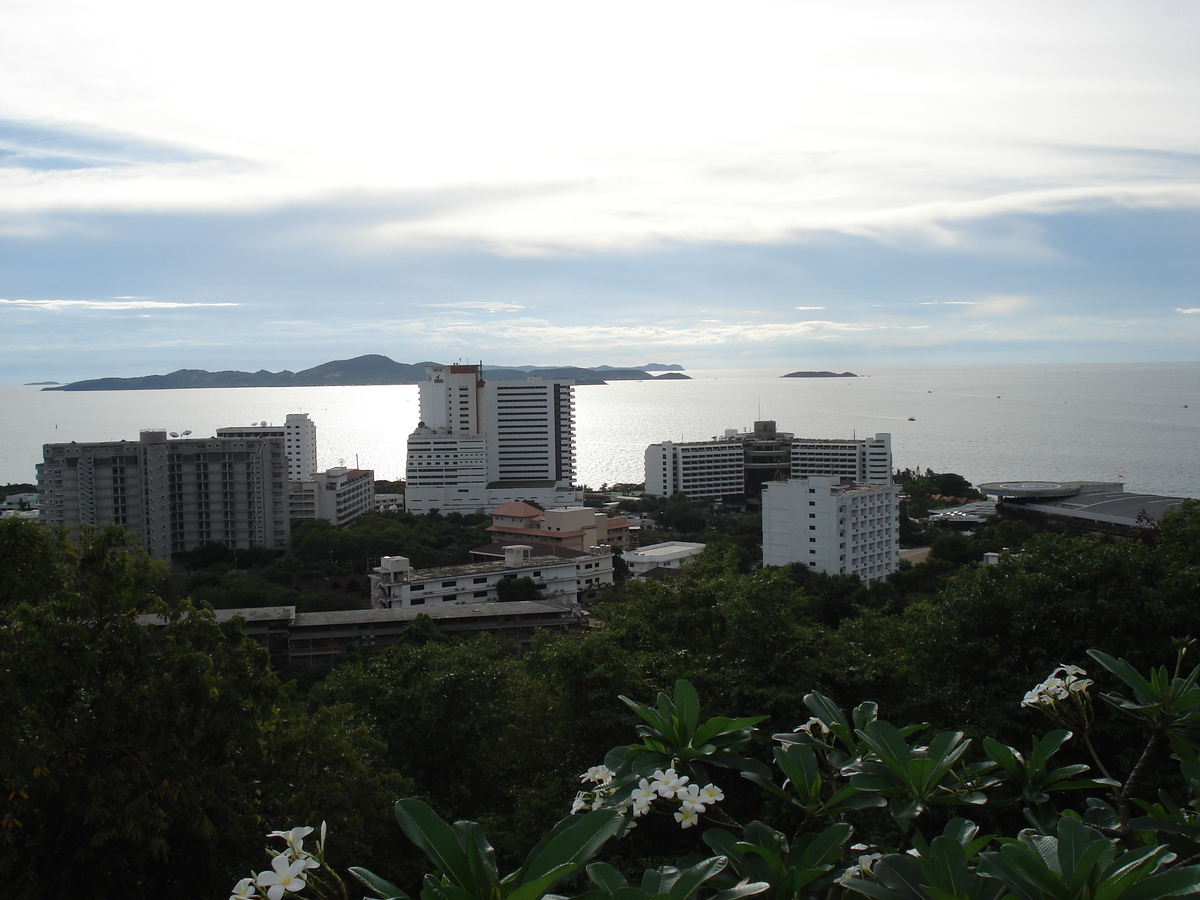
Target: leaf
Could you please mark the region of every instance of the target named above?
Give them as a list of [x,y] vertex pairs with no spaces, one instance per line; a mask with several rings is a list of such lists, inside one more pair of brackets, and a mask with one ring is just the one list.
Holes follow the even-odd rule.
[[439,870],[453,882],[465,886],[471,883],[470,867],[466,855],[460,846],[454,829],[439,818],[429,806],[415,798],[398,800],[395,807],[396,818],[407,836],[432,860]]
[[680,723],[681,743],[686,743],[699,724],[699,698],[693,685],[688,680],[680,679],[675,684],[675,704]]
[[710,900],[738,900],[743,897],[752,896],[770,890],[771,885],[766,882],[760,881],[755,882],[747,882],[719,892],[713,896]]
[[507,894],[507,900],[538,900],[556,883],[568,877],[580,868],[574,862],[563,864],[553,868],[539,877],[528,880],[518,886]]
[[581,816],[569,816],[559,822],[552,830],[531,852],[520,872],[517,883],[521,884],[541,878],[545,874],[566,863],[581,865],[587,862],[609,838],[616,833],[622,822],[622,815],[614,810],[593,810]]
[[394,884],[362,867],[350,867],[349,871],[355,878],[369,889],[373,891],[383,900],[410,900],[409,896]]
[[727,864],[727,859],[722,856],[713,856],[681,872],[669,891],[670,900],[688,900],[701,886],[704,882],[724,869]]
[[607,893],[612,894],[622,888],[630,886],[624,876],[611,864],[604,862],[589,864],[586,870],[591,881]]

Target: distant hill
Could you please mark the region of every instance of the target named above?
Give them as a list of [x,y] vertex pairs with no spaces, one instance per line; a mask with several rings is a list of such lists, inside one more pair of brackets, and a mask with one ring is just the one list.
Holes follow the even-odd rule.
[[854,373],[850,372],[836,373],[829,371],[796,371],[780,377],[789,378],[821,378],[844,377],[859,377]]
[[646,371],[681,371],[685,368],[678,364],[667,364],[651,363],[640,367]]
[[655,377],[655,380],[691,380],[691,377],[682,373],[674,371],[670,371]]
[[[193,369],[182,369],[168,374],[123,378],[102,378],[44,387],[48,391],[102,391],[284,386],[414,384],[424,380],[426,367],[439,364],[427,361],[413,364],[399,363],[383,355],[369,354],[350,359],[332,361],[298,372],[286,370],[279,372],[210,371]],[[521,380],[531,375],[554,379],[573,379],[580,384],[602,384],[609,380],[649,379],[653,377],[643,370],[606,368],[604,372],[578,367],[484,367],[484,377],[493,380]]]

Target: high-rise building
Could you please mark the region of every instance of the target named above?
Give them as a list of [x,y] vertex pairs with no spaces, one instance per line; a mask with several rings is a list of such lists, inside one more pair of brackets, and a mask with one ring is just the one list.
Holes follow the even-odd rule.
[[359,516],[375,510],[374,472],[370,470],[347,469],[343,466],[316,473],[310,478],[290,481],[290,516],[294,519],[324,519],[338,526],[345,525]]
[[142,431],[138,441],[44,444],[43,462],[36,467],[43,523],[65,526],[72,539],[78,537],[80,526],[118,524],[137,535],[150,556],[163,559],[211,541],[233,548],[257,546],[285,548],[290,538],[286,444],[284,437],[208,438],[169,439],[165,430]]
[[575,458],[573,388],[570,381],[549,381],[533,378],[526,381],[484,382],[480,365],[427,366],[426,380],[420,383],[420,424],[407,440],[406,504],[409,511],[422,514],[432,510],[470,512],[483,511],[510,501],[534,501],[545,507],[577,506],[581,496],[573,486]]
[[766,483],[762,496],[763,564],[776,566],[798,563],[817,571],[832,574],[858,575],[864,582],[883,578],[897,569],[899,560],[899,484],[857,484],[830,476],[812,476],[783,482]]
[[815,475],[828,475],[863,483],[890,484],[892,470],[891,435],[884,433],[862,439],[808,439],[777,431],[775,421],[756,421],[752,431],[740,432],[729,428],[722,437],[704,441],[678,443],[669,441],[650,445],[645,452],[645,491],[654,496],[671,496],[679,492],[693,499],[717,499],[729,496],[757,494],[766,482]]
[[283,439],[288,462],[288,478],[292,480],[311,479],[317,471],[316,432],[315,425],[306,413],[287,414],[284,426],[277,426],[264,422],[258,425],[221,427],[216,430],[217,437],[241,438],[257,438],[266,437]]

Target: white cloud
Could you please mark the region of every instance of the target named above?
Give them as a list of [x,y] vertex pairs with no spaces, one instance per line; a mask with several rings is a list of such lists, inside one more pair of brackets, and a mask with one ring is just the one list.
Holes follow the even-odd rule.
[[55,310],[64,309],[90,309],[115,311],[137,309],[163,309],[197,307],[232,307],[240,304],[231,302],[203,303],[193,303],[124,299],[98,301],[94,300],[70,300],[48,299],[36,300],[0,298],[0,304],[25,308],[35,308]]
[[418,306],[443,309],[466,310],[479,309],[490,313],[503,312],[514,312],[526,309],[525,305],[513,302],[501,301],[458,301],[454,302],[428,303],[415,304]]
[[1177,308],[1176,311],[1182,314],[1200,314],[1200,307],[1195,307],[1191,308]]
[[[180,148],[71,170],[0,169],[7,213],[0,229],[37,234],[21,213],[72,209],[251,209],[328,197],[398,195],[414,201],[408,214],[366,236],[376,243],[414,246],[467,241],[515,254],[712,240],[765,243],[821,228],[876,235],[911,234],[933,247],[972,249],[971,238],[944,224],[1009,211],[1087,208],[1099,204],[1200,205],[1194,149],[1200,145],[1200,61],[1189,42],[1200,8],[1167,4],[973,4],[748,0],[733,18],[719,2],[613,0],[598,17],[592,5],[523,0],[501,5],[475,0],[420,5],[351,0],[343,17],[280,16],[272,5],[213,0],[199,18],[191,7],[139,0],[63,0],[6,10],[0,117],[76,131],[82,148],[106,134],[129,136],[113,146]],[[1035,232],[987,242],[994,252],[1027,256],[1048,253]],[[433,201],[451,195],[468,198],[446,209]]]
[[825,306],[798,306],[793,308],[800,311],[804,311],[823,310],[828,308]]
[[1010,316],[1023,311],[1031,307],[1032,303],[1030,298],[1017,295],[992,295],[981,300],[973,302],[965,313],[972,316],[985,317]]

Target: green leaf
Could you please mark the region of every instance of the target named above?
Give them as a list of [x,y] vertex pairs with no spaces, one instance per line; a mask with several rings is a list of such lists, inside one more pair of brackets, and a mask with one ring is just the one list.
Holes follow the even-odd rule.
[[699,698],[693,685],[685,679],[679,679],[675,686],[675,704],[681,727],[681,742],[686,743],[699,724]]
[[580,867],[575,863],[565,863],[550,870],[539,877],[527,881],[510,891],[507,895],[507,900],[539,900],[553,885],[574,873]]
[[394,884],[362,867],[350,867],[349,870],[352,876],[369,889],[375,892],[381,900],[410,900],[409,896]]
[[727,864],[727,859],[722,856],[713,856],[681,872],[668,892],[670,900],[690,900],[691,896],[711,877],[719,873]]
[[466,855],[460,846],[454,829],[439,818],[429,806],[414,797],[397,801],[395,808],[396,818],[407,836],[431,859],[440,871],[452,881],[463,886],[471,884],[471,871]]
[[539,879],[547,873],[567,863],[584,865],[620,827],[623,816],[614,810],[593,810],[581,816],[569,816],[559,822],[552,830],[532,851],[520,871],[517,883],[522,884]]
[[586,870],[591,881],[607,893],[612,894],[624,887],[629,887],[628,882],[622,874],[611,864],[604,862],[589,864]]

